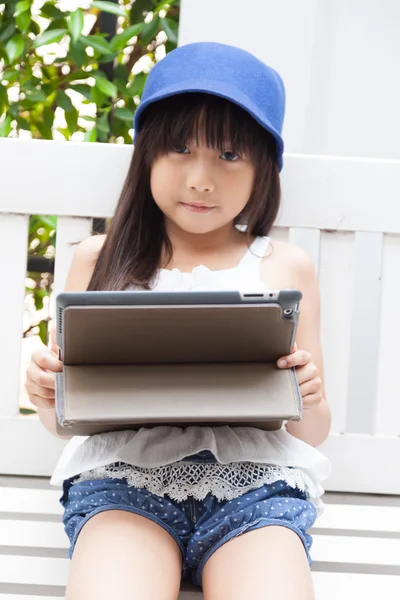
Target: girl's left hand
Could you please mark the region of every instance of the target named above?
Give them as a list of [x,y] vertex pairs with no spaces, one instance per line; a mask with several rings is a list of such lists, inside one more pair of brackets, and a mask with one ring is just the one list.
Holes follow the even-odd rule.
[[277,362],[278,368],[288,368],[295,367],[300,390],[303,400],[303,407],[305,410],[314,408],[320,404],[323,399],[323,385],[317,368],[312,359],[312,355],[306,351],[297,349],[297,344],[295,344],[293,354],[280,358]]

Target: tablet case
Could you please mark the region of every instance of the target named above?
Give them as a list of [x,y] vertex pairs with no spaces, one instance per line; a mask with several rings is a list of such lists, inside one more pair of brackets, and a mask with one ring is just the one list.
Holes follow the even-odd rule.
[[57,298],[57,340],[64,365],[63,372],[56,374],[56,411],[58,433],[65,435],[89,435],[106,431],[163,425],[210,425],[253,426],[268,430],[280,429],[283,420],[300,419],[302,410],[301,397],[294,368],[281,370],[276,366],[276,360],[292,351],[297,326],[300,291],[288,290],[263,294],[241,294],[237,292],[94,292],[60,294]]

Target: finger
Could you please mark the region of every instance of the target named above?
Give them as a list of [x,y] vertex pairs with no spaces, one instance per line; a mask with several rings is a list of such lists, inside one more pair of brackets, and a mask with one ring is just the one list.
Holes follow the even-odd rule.
[[303,397],[303,409],[305,410],[309,410],[315,408],[321,403],[322,399],[323,398],[321,393],[317,394],[308,394],[307,396]]
[[48,399],[55,399],[55,390],[41,386],[34,382],[28,379],[25,383],[25,388],[29,396],[36,395]]
[[58,360],[59,354],[59,348],[57,344],[51,343],[50,348],[50,350]]
[[55,401],[51,399],[45,399],[40,396],[34,394],[28,398],[30,399],[30,400],[32,404],[38,408],[42,408],[47,409],[54,408],[55,404]]
[[43,369],[47,369],[53,372],[58,372],[62,371],[63,363],[55,357],[47,347],[43,347],[33,352],[31,361]]
[[55,390],[55,377],[54,373],[50,373],[45,371],[39,367],[33,362],[27,369],[27,377],[34,383],[40,387],[51,389]]
[[285,368],[301,366],[305,365],[311,361],[311,354],[304,350],[299,350],[294,353],[288,356],[283,357],[277,361],[277,365],[281,368]]
[[294,342],[293,353],[297,352],[298,348],[297,344],[298,343]]
[[311,394],[311,395],[320,393],[322,388],[321,384],[321,380],[319,378],[315,378],[315,379],[310,380],[303,383],[299,385],[300,392],[303,398]]
[[303,366],[297,367],[296,372],[297,379],[299,384],[304,383],[308,381],[319,377],[318,370],[314,363],[311,362]]

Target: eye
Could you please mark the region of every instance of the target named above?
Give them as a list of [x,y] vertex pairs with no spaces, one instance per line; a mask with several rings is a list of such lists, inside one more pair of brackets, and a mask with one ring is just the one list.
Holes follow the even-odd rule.
[[241,158],[240,155],[234,152],[230,151],[226,151],[220,155],[220,159],[221,158],[225,161],[229,162],[233,162],[238,160]]
[[177,145],[172,148],[172,152],[180,154],[186,154],[190,153],[190,151],[188,147],[184,145]]

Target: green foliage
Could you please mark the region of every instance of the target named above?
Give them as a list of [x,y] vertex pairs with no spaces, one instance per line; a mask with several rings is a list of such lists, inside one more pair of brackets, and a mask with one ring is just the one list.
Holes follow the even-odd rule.
[[[87,142],[132,143],[132,122],[149,69],[156,59],[155,54],[158,47],[164,43],[168,52],[176,46],[179,17],[179,0],[134,0],[92,1],[88,9],[86,2],[72,11],[60,10],[57,0],[50,0],[41,5],[35,0],[0,0],[0,137],[17,137],[23,133],[35,139],[51,139],[63,137],[67,140],[75,139]],[[56,230],[56,218],[49,216],[32,216],[30,220],[29,239],[29,257],[54,257]],[[28,272],[27,293],[32,295],[36,309],[40,310],[52,284],[52,276],[45,273]],[[100,13],[108,13],[118,21],[115,35],[107,35],[100,30]],[[43,342],[47,343],[47,319],[43,319],[36,327]],[[134,67],[145,55],[148,60],[144,71]],[[105,68],[111,63],[113,74],[110,78]]]
[[[160,43],[158,35],[162,30],[168,38],[168,50],[176,46],[179,14],[179,1],[159,2],[155,0],[143,0],[93,1],[88,9],[78,8],[72,12],[59,10],[56,0],[46,2],[41,8],[33,7],[33,0],[8,0],[0,16],[0,136],[18,135],[21,130],[30,131],[33,138],[53,138],[57,130],[68,140],[80,133],[82,139],[94,129],[91,137],[101,141],[114,142],[118,140],[131,143],[132,120],[143,86],[143,73],[133,73],[134,66],[143,56],[147,56],[149,66],[155,62],[155,52]],[[108,36],[99,30],[99,16],[102,11],[117,16],[118,32],[113,36]],[[79,116],[82,111],[82,102],[93,104],[95,121]],[[50,123],[49,114],[54,114],[64,110],[66,124]],[[102,71],[102,64],[113,63],[115,73],[111,82]],[[108,129],[104,125],[104,115],[107,115]],[[124,67],[123,72],[117,68]]]

